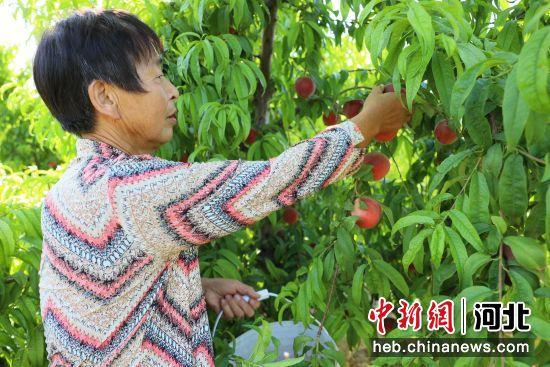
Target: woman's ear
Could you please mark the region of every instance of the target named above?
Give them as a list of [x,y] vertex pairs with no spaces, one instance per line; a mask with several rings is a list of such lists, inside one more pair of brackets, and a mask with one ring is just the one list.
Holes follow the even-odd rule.
[[107,83],[99,80],[93,80],[88,87],[88,92],[90,100],[97,113],[105,116],[112,120],[120,119],[120,115],[118,105],[119,101],[113,87]]

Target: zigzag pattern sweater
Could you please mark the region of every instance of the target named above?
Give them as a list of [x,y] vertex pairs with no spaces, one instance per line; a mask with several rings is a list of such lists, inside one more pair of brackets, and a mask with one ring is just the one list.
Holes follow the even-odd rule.
[[251,161],[233,160],[202,163],[185,163],[169,161],[149,155],[129,155],[108,144],[88,139],[77,139],[77,155],[69,164],[67,170],[43,200],[42,212],[43,248],[39,276],[40,302],[50,366],[214,366],[212,342],[198,263],[198,246],[239,230],[263,218],[272,212],[297,201],[356,171],[360,166],[366,149],[354,146],[364,140],[356,124],[347,120],[291,147],[278,156],[267,161]]

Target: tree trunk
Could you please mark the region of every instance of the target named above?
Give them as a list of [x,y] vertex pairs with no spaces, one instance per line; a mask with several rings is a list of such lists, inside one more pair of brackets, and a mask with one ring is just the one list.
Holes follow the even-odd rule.
[[267,0],[266,4],[269,11],[269,20],[264,30],[262,41],[262,50],[260,60],[260,68],[266,80],[266,90],[260,85],[258,86],[254,100],[255,107],[255,116],[254,125],[258,127],[263,124],[269,123],[268,104],[272,94],[272,85],[270,76],[271,60],[273,51],[274,31],[277,19],[277,11],[278,9],[277,0]]

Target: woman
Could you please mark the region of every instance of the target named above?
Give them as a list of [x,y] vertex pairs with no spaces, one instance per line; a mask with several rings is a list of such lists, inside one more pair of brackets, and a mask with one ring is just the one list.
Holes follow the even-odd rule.
[[[136,17],[123,11],[81,11],[61,21],[43,35],[34,60],[33,73],[37,89],[48,108],[66,131],[77,135],[77,156],[69,164],[65,173],[43,201],[42,224],[44,238],[40,277],[40,299],[49,361],[54,366],[213,366],[213,351],[206,310],[206,305],[234,316],[251,315],[258,306],[257,295],[252,288],[235,281],[201,279],[198,264],[197,247],[239,230],[299,200],[356,171],[361,163],[365,146],[377,133],[398,129],[411,117],[397,98],[377,87],[366,100],[362,111],[354,118],[329,128],[310,139],[300,142],[269,161],[224,161],[190,164],[165,160],[153,156],[154,151],[173,137],[178,91],[162,73],[162,45],[156,34]],[[252,296],[250,304],[239,298],[239,294]]]

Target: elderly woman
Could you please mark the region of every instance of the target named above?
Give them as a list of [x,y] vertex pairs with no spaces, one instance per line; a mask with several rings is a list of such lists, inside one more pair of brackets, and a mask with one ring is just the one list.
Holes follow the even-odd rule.
[[[43,35],[34,60],[33,73],[37,89],[48,108],[66,131],[77,136],[76,156],[69,164],[65,173],[44,198],[42,211],[43,249],[40,270],[40,300],[50,366],[213,366],[213,349],[206,308],[223,309],[230,316],[252,315],[259,303],[254,289],[236,281],[217,279],[201,279],[197,255],[198,247],[242,229],[356,171],[360,165],[366,144],[378,133],[399,129],[411,117],[393,93],[384,94],[380,87],[374,88],[358,115],[297,144],[267,161],[232,160],[201,163],[181,163],[158,158],[152,154],[172,137],[176,113],[177,88],[163,75],[160,55],[164,52],[159,38],[148,26],[126,11],[106,10],[78,12],[61,21]],[[248,304],[241,295],[251,296]]]

